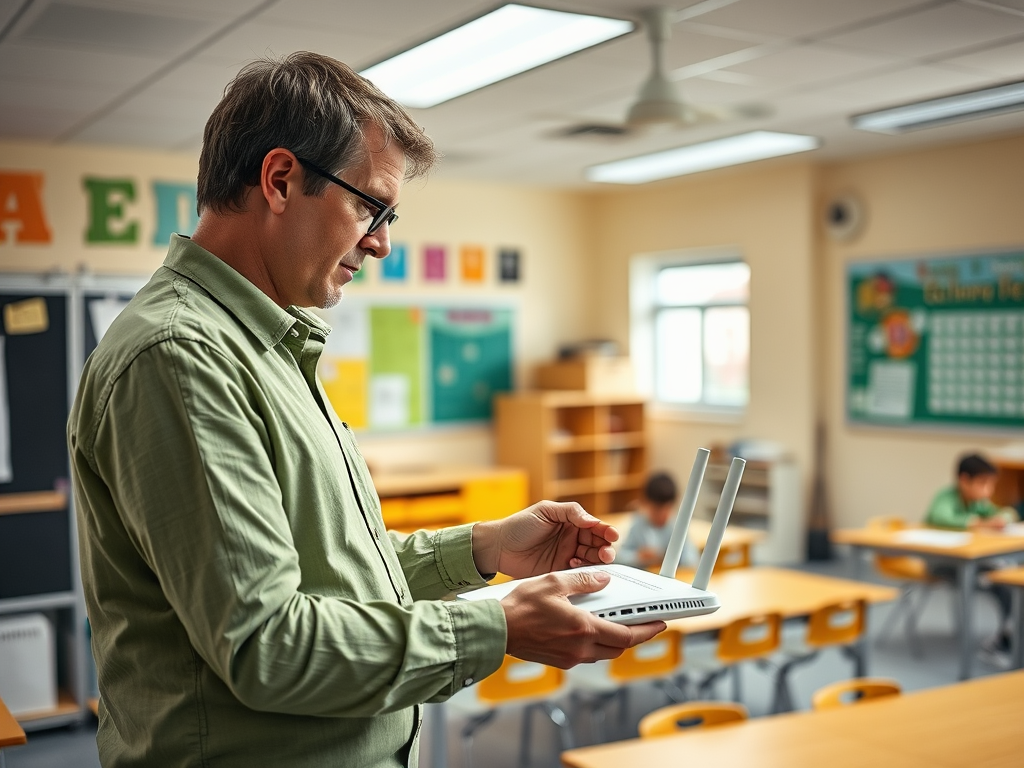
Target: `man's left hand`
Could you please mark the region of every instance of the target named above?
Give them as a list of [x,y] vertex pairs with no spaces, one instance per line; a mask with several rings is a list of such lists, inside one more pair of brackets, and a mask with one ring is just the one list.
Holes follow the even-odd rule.
[[560,502],[542,501],[505,519],[478,523],[473,530],[473,554],[479,573],[486,574],[500,572],[516,579],[587,565],[611,563],[616,555],[610,544],[619,538],[618,530],[588,513],[577,502]]

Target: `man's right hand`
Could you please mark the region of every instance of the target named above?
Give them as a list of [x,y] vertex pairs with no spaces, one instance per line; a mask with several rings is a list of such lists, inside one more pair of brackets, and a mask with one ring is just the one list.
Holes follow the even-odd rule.
[[610,576],[600,571],[567,570],[556,572],[525,582],[501,600],[507,623],[507,653],[518,658],[564,669],[583,663],[618,657],[625,649],[647,641],[665,629],[666,623],[659,621],[630,626],[624,626],[598,618],[569,602],[568,595],[597,592],[607,584]]

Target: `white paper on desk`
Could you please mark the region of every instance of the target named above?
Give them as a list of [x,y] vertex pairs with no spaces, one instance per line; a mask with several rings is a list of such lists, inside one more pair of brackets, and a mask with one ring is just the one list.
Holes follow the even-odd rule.
[[925,529],[911,529],[896,532],[894,538],[901,543],[940,547],[947,547],[951,548],[964,545],[970,542],[971,534],[967,532]]
[[0,483],[10,482],[13,478],[11,461],[10,426],[6,368],[5,345],[6,337],[0,334]]
[[1010,523],[1005,526],[1003,530],[1003,533],[1010,536],[1015,536],[1024,537],[1024,522],[1019,522],[1017,523]]

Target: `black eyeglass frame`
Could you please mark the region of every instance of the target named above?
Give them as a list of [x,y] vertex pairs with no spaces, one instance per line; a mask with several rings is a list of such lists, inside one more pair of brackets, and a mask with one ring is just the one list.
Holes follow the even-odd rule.
[[376,208],[378,212],[374,215],[367,230],[366,235],[374,234],[385,222],[390,226],[399,218],[394,208],[351,185],[307,159],[295,156],[297,160],[305,167],[322,177],[338,185]]

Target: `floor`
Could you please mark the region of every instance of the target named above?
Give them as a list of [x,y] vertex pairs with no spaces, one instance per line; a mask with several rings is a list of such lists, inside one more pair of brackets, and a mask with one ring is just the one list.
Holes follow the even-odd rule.
[[[929,598],[918,628],[924,647],[923,658],[914,658],[900,632],[892,632],[881,642],[877,636],[892,606],[886,605],[873,608],[869,623],[872,636],[868,668],[871,675],[895,677],[907,691],[954,683],[957,679],[958,658],[953,626],[953,594],[949,588],[937,588]],[[97,768],[99,764],[95,743],[95,722],[78,727],[29,733],[28,745],[5,750],[7,768]],[[513,709],[503,713],[479,731],[472,746],[475,765],[490,768],[517,768],[521,712]],[[851,663],[837,652],[830,651],[792,673],[792,688],[798,708],[808,708],[812,692],[824,684],[852,676]],[[636,686],[631,691],[628,718],[620,724],[613,709],[603,730],[608,740],[633,736],[640,716],[666,702],[653,687]],[[531,766],[559,766],[557,728],[534,715]],[[771,677],[756,668],[743,669],[743,696],[752,716],[764,716],[770,709]],[[998,621],[994,602],[986,595],[977,596],[975,627],[980,637],[992,633]],[[446,750],[451,768],[463,768],[462,751],[459,735],[463,721],[450,716],[446,730]],[[807,564],[803,569],[839,576],[851,576],[853,563],[842,558],[831,561]],[[573,717],[574,744],[592,743],[588,719],[584,716]],[[430,733],[425,734],[421,768],[443,768],[430,764]],[[973,667],[976,675],[992,674],[999,671],[978,659]],[[717,695],[726,699],[731,689],[729,681],[721,681]]]

